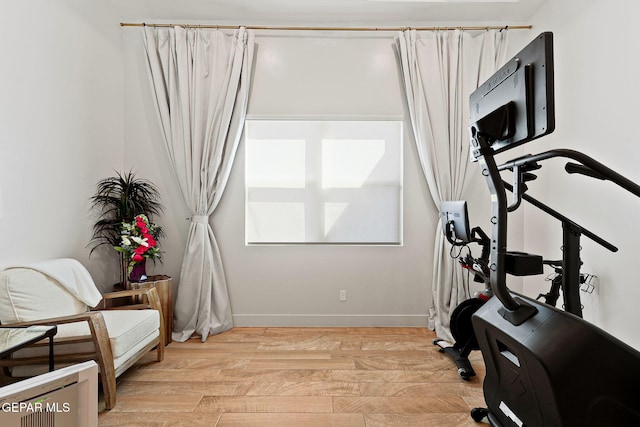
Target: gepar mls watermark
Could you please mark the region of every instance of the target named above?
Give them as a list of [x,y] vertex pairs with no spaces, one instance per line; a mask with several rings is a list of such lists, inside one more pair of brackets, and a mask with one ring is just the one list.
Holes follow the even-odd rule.
[[67,402],[57,402],[36,401],[32,402],[5,402],[0,407],[0,411],[7,413],[18,413],[41,412],[66,413],[71,412],[71,404]]

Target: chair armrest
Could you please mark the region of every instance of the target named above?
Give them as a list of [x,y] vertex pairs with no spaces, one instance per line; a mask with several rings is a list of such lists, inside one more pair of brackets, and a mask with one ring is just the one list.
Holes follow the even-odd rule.
[[98,364],[101,375],[104,374],[105,381],[112,382],[113,389],[115,389],[115,382],[113,356],[112,350],[107,328],[102,314],[98,311],[93,311],[72,315],[52,318],[42,319],[36,321],[20,322],[3,325],[8,327],[19,326],[44,325],[56,325],[86,321],[88,324],[95,350],[95,359]]
[[56,325],[60,324],[73,323],[83,321],[87,321],[91,323],[92,319],[95,323],[101,321],[94,318],[98,317],[104,322],[102,318],[102,314],[98,312],[85,312],[78,314],[58,317],[41,319],[33,321],[19,322],[12,323],[8,324],[4,324],[1,326],[11,327],[15,327],[39,325]]
[[[160,325],[159,329],[160,333],[160,348],[163,348],[165,344],[165,338],[164,334],[165,328],[165,322],[160,298],[156,288],[152,287],[148,288],[144,288],[112,292],[103,295],[103,301],[98,305],[103,307],[97,310],[116,310],[147,309],[153,309],[158,311]],[[124,297],[133,297],[132,299],[136,301],[130,304],[113,307],[107,307],[107,301]],[[147,303],[142,302],[141,296],[146,296]]]
[[[103,299],[98,306],[97,310],[120,309],[127,309],[150,308],[161,311],[161,306],[159,296],[155,288],[144,288],[142,289],[136,289],[119,291],[107,293],[103,295]],[[139,298],[132,298],[132,300],[136,300],[138,302],[134,302],[124,305],[120,305],[116,307],[108,307],[107,302],[115,299],[129,297],[139,297],[142,296],[146,296],[147,298],[148,304],[141,303]]]
[[123,297],[140,295],[144,295],[148,294],[149,289],[150,290],[154,288],[142,288],[138,289],[135,289],[116,291],[104,294],[103,295],[103,300],[118,298]]

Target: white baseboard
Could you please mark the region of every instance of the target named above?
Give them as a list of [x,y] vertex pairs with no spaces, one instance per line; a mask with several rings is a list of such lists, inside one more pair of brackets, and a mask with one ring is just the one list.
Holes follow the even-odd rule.
[[234,326],[243,327],[265,327],[269,326],[276,327],[427,327],[428,323],[428,315],[333,315],[317,315],[279,314],[233,314]]

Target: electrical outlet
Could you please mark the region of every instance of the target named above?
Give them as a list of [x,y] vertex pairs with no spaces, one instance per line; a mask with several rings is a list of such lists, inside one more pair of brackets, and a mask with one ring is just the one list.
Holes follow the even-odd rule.
[[347,291],[345,290],[340,290],[339,293],[339,301],[344,302],[348,301],[347,300]]

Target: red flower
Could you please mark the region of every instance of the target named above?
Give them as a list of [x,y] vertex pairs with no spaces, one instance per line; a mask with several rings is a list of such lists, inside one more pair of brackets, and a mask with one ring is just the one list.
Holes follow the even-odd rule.
[[147,242],[149,246],[149,248],[152,248],[156,246],[157,242],[151,234],[147,234],[143,236],[143,237],[147,239]]
[[140,262],[140,261],[144,260],[144,257],[140,255],[136,254],[135,254],[132,259],[136,262]]
[[144,234],[148,233],[148,230],[147,225],[143,218],[141,216],[137,216],[135,219],[136,221],[136,225],[140,230],[142,234]]
[[137,255],[141,255],[147,252],[148,248],[147,247],[140,245],[142,246],[137,247],[134,251],[135,254]]

